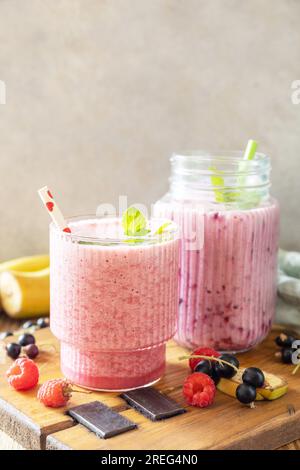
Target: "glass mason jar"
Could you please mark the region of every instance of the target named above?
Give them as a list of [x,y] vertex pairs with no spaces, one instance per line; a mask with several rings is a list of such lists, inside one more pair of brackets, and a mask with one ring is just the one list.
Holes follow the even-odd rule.
[[[167,237],[160,235],[137,237],[133,240],[124,236],[120,218],[104,218],[88,216],[68,219],[68,225],[71,229],[71,233],[65,233],[50,224],[50,324],[52,332],[61,342],[61,368],[64,375],[74,383],[91,389],[112,390],[123,390],[150,385],[159,379],[164,373],[166,341],[173,337],[176,330],[177,318],[178,296],[179,242],[178,230],[173,222],[169,228]],[[165,222],[152,219],[150,223],[159,225]]]
[[192,152],[185,154],[174,154],[171,158],[171,168],[170,187],[168,193],[154,205],[154,216],[167,217],[173,220],[182,228],[182,239],[180,279],[179,317],[178,330],[175,338],[179,344],[191,348],[202,346],[209,346],[221,351],[238,352],[248,350],[263,340],[270,330],[275,313],[277,257],[279,225],[279,208],[277,202],[269,195],[270,181],[270,159],[265,155],[257,153],[253,160],[243,160],[243,152],[218,153]]

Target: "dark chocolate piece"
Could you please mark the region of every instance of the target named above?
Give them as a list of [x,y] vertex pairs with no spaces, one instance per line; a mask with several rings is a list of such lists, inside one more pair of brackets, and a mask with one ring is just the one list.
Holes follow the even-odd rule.
[[133,429],[137,427],[137,425],[113,410],[104,404],[98,401],[94,401],[69,409],[67,413],[78,422],[92,431],[99,437],[106,439]]
[[179,414],[185,413],[187,411],[180,406],[172,399],[151,387],[138,389],[123,393],[121,396],[128,404],[147,417],[154,421],[166,419]]

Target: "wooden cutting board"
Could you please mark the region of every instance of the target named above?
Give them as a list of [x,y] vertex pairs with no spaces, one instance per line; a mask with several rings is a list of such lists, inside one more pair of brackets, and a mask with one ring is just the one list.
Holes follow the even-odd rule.
[[[12,438],[15,445],[28,449],[95,449],[99,450],[122,449],[160,449],[164,450],[179,449],[274,449],[300,438],[300,370],[297,376],[291,376],[292,366],[283,364],[274,358],[275,346],[273,340],[277,333],[273,331],[264,343],[253,350],[239,356],[241,366],[257,366],[267,371],[283,376],[289,383],[289,391],[284,397],[272,402],[258,402],[254,410],[239,404],[235,399],[218,392],[213,406],[205,409],[201,409],[187,406],[187,413],[159,422],[152,422],[131,408],[115,393],[74,393],[69,406],[73,406],[96,400],[100,400],[138,424],[138,429],[126,433],[107,440],[102,440],[81,425],[74,423],[72,419],[65,414],[66,409],[49,409],[39,403],[36,398],[37,388],[27,392],[16,392],[9,387],[5,379],[5,372],[12,361],[1,352],[0,360],[0,430]],[[183,380],[189,372],[186,362],[177,359],[187,352],[171,341],[167,349],[167,371],[165,377],[155,386],[186,407],[181,391]],[[59,365],[59,345],[48,328],[36,332],[37,343],[42,351],[37,360],[41,372],[40,383],[52,378],[62,377]]]

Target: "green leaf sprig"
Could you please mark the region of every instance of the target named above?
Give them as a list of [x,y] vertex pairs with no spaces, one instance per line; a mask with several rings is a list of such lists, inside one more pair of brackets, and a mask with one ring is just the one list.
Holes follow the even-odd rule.
[[143,213],[138,209],[131,205],[123,214],[122,219],[122,225],[125,235],[131,237],[144,236],[151,232],[147,227],[147,220]]
[[[126,242],[131,243],[140,243],[145,240],[138,237],[144,237],[151,233],[151,231],[148,227],[148,222],[146,218],[142,212],[134,206],[130,206],[123,214],[122,219],[122,225],[125,235],[133,238],[129,238]],[[153,234],[154,236],[161,235],[165,233],[167,228],[172,224],[169,220],[160,226]]]
[[169,221],[166,222],[159,227],[154,233],[154,235],[162,235],[169,226],[173,224]]
[[[145,238],[148,234],[150,237],[147,243],[156,243],[161,239],[167,240],[168,233],[170,235],[168,231],[168,227],[172,225],[172,221],[166,221],[160,226],[151,234],[148,221],[142,212],[134,206],[130,206],[123,214],[122,219],[122,226],[125,234],[128,238],[123,240],[125,243],[132,244],[144,243],[147,238]],[[115,241],[110,242],[109,240],[100,242],[94,241],[87,241],[81,240],[77,243],[84,245],[89,245],[112,246],[119,243]],[[152,238],[151,240],[151,235],[158,238]]]
[[216,200],[216,202],[224,202],[222,203],[234,202],[238,196],[239,195],[235,192],[231,191],[226,191],[224,179],[222,176],[223,171],[219,170],[218,170],[214,167],[210,167],[209,169],[212,173],[211,177],[211,182],[214,189],[215,196]]

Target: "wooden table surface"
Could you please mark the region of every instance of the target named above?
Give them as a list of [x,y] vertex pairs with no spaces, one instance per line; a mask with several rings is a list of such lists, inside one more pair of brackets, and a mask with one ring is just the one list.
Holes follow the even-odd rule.
[[[17,330],[23,322],[13,320],[8,317],[4,314],[0,312],[0,331],[8,331],[6,330],[12,331]],[[279,448],[279,450],[300,450],[300,440],[298,440]],[[14,445],[13,441],[11,444],[12,449],[13,448],[19,448],[18,445]],[[0,436],[0,442],[1,440],[1,434]],[[9,437],[8,440],[9,442]],[[0,449],[1,451],[1,446]]]

